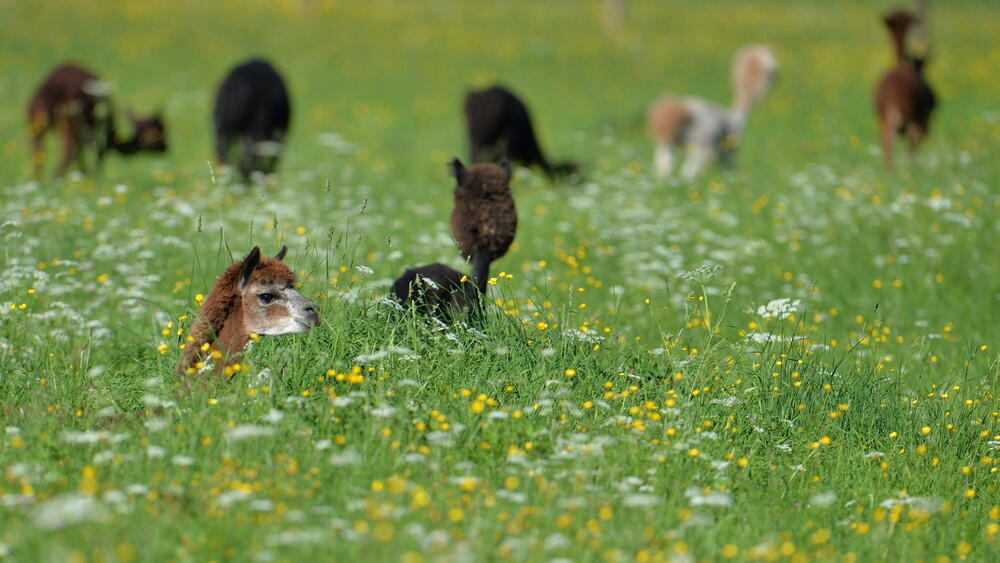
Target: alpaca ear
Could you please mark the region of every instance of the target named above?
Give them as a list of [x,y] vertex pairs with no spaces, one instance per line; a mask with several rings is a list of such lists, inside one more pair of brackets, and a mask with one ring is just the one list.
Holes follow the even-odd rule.
[[454,158],[450,163],[450,167],[452,176],[456,178],[458,184],[460,185],[464,182],[466,175],[467,170],[460,160],[458,158]]
[[240,269],[239,284],[239,288],[241,291],[244,289],[260,262],[260,248],[255,246],[253,249],[244,260]]
[[508,182],[512,177],[512,170],[510,162],[504,157],[498,164],[501,169],[506,173],[507,178]]
[[288,250],[288,248],[285,244],[280,250],[274,257],[276,259],[280,261],[282,261],[286,255]]

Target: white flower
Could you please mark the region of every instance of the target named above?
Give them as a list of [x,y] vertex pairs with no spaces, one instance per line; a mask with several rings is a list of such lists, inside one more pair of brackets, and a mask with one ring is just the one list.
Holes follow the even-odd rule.
[[329,459],[329,463],[335,467],[339,467],[359,464],[362,460],[361,455],[356,451],[352,449],[347,449],[341,452],[333,454]]
[[195,460],[188,456],[176,455],[171,458],[171,462],[175,465],[184,467],[193,465]]
[[163,430],[168,427],[169,423],[165,418],[154,418],[145,422],[144,425],[152,432],[158,432]]
[[241,424],[229,430],[225,434],[225,438],[231,441],[235,441],[252,438],[271,436],[275,434],[275,428],[253,424]]
[[726,407],[731,407],[736,405],[742,402],[734,396],[730,396],[723,399],[714,399],[710,400],[710,404],[718,404],[722,405]]
[[686,489],[685,494],[692,506],[706,506],[727,507],[733,505],[733,498],[727,493],[719,491],[711,491],[705,495],[702,489],[693,486]]
[[623,505],[627,507],[650,507],[658,505],[660,501],[660,498],[656,496],[648,494],[634,494],[623,497]]
[[107,509],[101,504],[89,496],[76,493],[65,493],[52,498],[39,506],[34,513],[35,524],[44,529],[57,529],[82,522],[104,520],[107,516]]
[[809,499],[809,505],[820,507],[828,506],[834,503],[837,498],[837,494],[833,491],[828,491],[812,495]]
[[267,414],[262,417],[262,421],[272,424],[276,424],[284,418],[284,415],[281,411],[271,408]]
[[374,408],[369,411],[373,417],[385,419],[392,418],[396,412],[396,410],[393,406],[385,405],[383,406]]
[[222,507],[227,507],[235,503],[235,502],[248,499],[252,494],[241,489],[234,489],[220,494],[216,498],[218,505]]
[[793,301],[789,298],[782,298],[769,301],[768,305],[760,306],[757,310],[757,314],[766,319],[776,318],[783,319],[787,318],[791,314],[797,312],[802,300],[797,299]]
[[126,434],[113,434],[106,431],[63,431],[60,436],[63,441],[72,444],[95,444],[104,441],[111,443],[118,443],[127,438]]

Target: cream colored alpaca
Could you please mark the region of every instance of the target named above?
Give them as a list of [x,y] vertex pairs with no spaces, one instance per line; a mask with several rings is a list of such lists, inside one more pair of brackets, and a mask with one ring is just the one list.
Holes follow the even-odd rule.
[[750,109],[768,93],[776,77],[777,61],[771,50],[764,45],[750,45],[740,49],[734,56],[731,74],[733,97],[732,105],[727,108],[703,99],[691,97],[681,98],[666,96],[651,104],[648,114],[649,129],[654,142],[654,162],[656,174],[662,178],[670,177],[674,167],[674,148],[685,147],[686,157],[680,173],[687,181],[695,178],[712,162],[719,160],[726,164],[732,164],[733,154],[739,143]]

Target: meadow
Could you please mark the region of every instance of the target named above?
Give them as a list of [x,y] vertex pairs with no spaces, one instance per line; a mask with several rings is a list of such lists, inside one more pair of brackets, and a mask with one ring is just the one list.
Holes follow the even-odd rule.
[[[919,159],[888,172],[880,165],[871,88],[892,57],[878,14],[894,4],[881,1],[630,1],[624,30],[606,30],[597,1],[131,2],[0,2],[0,469],[0,559],[23,561],[580,560],[990,561],[1000,559],[1000,253],[1000,162],[1000,6],[983,0],[933,5],[929,76],[942,103]],[[437,261],[465,270],[448,229],[453,183],[445,163],[467,153],[460,110],[466,89],[506,83],[528,103],[548,155],[582,162],[582,181],[552,183],[535,170],[515,168],[513,186],[520,218],[515,246],[493,269],[488,320],[483,327],[432,324],[386,300],[389,283],[407,267]],[[322,324],[307,334],[259,339],[231,377],[176,377],[177,350],[217,274],[255,245],[272,255],[285,243],[304,294],[322,303]],[[47,179],[33,182],[26,133],[26,102],[46,72],[64,60],[77,60],[112,82],[118,111],[165,111],[170,149],[165,155],[108,158],[100,174],[51,179],[58,143],[50,138]],[[753,112],[734,170],[716,168],[691,183],[655,181],[644,123],[645,105],[665,91],[729,102],[729,58],[750,41],[773,44],[781,68],[779,85]],[[231,65],[251,55],[266,55],[285,74],[293,98],[292,130],[278,174],[263,185],[244,186],[212,163],[211,108],[215,87]]]

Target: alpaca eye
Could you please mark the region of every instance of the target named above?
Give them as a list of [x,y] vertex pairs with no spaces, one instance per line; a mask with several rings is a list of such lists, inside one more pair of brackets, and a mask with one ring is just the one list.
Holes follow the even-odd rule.
[[272,293],[263,293],[258,296],[262,302],[266,304],[270,303],[278,297]]

